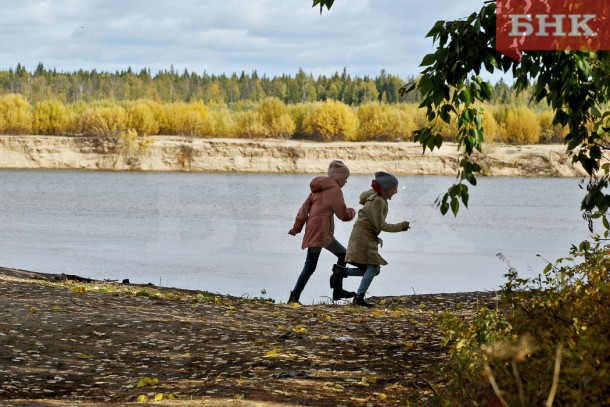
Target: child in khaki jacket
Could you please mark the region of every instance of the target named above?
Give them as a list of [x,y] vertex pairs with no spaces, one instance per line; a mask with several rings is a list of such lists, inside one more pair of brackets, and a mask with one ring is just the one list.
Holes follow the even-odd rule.
[[380,266],[388,263],[379,255],[378,248],[382,242],[379,236],[380,232],[400,232],[409,230],[409,222],[405,221],[397,224],[386,223],[386,218],[388,211],[388,202],[397,192],[398,180],[394,175],[384,172],[377,172],[372,183],[372,189],[364,192],[360,195],[360,203],[363,207],[359,211],[350,236],[345,261],[357,267],[355,268],[346,268],[339,264],[334,266],[331,278],[331,286],[338,286],[342,279],[348,276],[362,276],[362,280],[353,301],[354,304],[364,306],[372,306],[373,304],[365,300],[364,296],[374,277],[380,273]]

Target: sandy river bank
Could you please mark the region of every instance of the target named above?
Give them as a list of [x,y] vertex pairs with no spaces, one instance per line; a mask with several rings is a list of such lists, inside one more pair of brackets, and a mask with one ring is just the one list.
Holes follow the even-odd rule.
[[[32,136],[12,136],[2,135],[0,139],[0,168],[14,168],[108,170],[177,171],[268,173],[324,173],[331,159],[340,159],[346,162],[354,174],[369,174],[379,170],[389,171],[399,175],[455,175],[459,158],[455,144],[447,143],[439,150],[423,154],[420,144],[408,142],[367,142],[363,143],[343,142],[326,143],[291,140],[245,139],[210,139],[170,136],[154,136],[145,147],[129,146],[109,139],[86,137]],[[543,145],[523,146],[489,145],[477,159],[482,166],[484,175],[497,176],[531,176],[576,177],[584,175],[582,168],[574,166],[566,154],[564,145]]]

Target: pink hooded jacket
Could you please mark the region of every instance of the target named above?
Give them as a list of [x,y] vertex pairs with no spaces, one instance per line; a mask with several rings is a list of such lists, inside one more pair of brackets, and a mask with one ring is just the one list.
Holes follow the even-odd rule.
[[310,184],[311,192],[299,210],[292,229],[297,233],[301,231],[304,225],[306,225],[302,245],[302,249],[313,247],[327,247],[334,239],[334,214],[342,221],[350,221],[355,217],[356,213],[353,208],[348,208],[345,204],[342,191],[336,180],[328,176],[318,176],[313,179]]

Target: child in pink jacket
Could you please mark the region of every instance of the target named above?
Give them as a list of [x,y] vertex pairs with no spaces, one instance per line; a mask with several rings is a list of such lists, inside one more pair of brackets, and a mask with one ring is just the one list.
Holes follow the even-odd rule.
[[[334,238],[334,216],[343,221],[351,221],[355,216],[355,210],[346,206],[341,189],[347,182],[350,172],[348,168],[342,161],[335,160],[330,163],[327,176],[317,176],[310,183],[311,192],[299,210],[293,226],[288,233],[294,236],[305,226],[305,232],[302,244],[302,249],[308,248],[304,267],[289,298],[288,303],[298,303],[302,291],[316,268],[323,247],[338,257],[336,265],[345,266],[346,248]],[[342,281],[333,288],[333,300],[355,297],[355,293],[343,290]]]

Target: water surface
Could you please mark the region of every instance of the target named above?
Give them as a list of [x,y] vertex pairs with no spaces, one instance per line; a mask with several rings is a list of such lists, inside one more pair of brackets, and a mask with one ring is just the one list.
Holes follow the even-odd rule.
[[[261,296],[285,302],[303,265],[306,253],[300,249],[302,234],[295,237],[288,235],[298,208],[307,195],[310,175],[233,174],[2,170],[0,176],[0,265],[48,273],[65,273],[100,279],[109,279],[204,290],[235,295]],[[479,186],[471,188],[470,209],[461,209],[457,219],[451,215],[441,216],[433,201],[452,184],[454,177],[399,177],[399,192],[390,202],[388,222],[410,220],[412,229],[408,233],[382,234],[384,245],[380,252],[389,263],[371,285],[369,295],[397,295],[498,289],[510,264],[525,276],[536,276],[547,262],[567,254],[571,245],[588,237],[588,231],[579,211],[583,191],[578,186],[580,179],[564,178],[479,178]],[[322,252],[318,268],[302,295],[304,302],[326,301],[330,294],[328,279],[334,258],[329,252]],[[358,209],[358,195],[370,186],[370,176],[352,176],[343,190],[348,205]],[[336,237],[346,246],[353,222],[337,222]],[[360,280],[354,277],[346,281],[346,288],[355,290]]]

